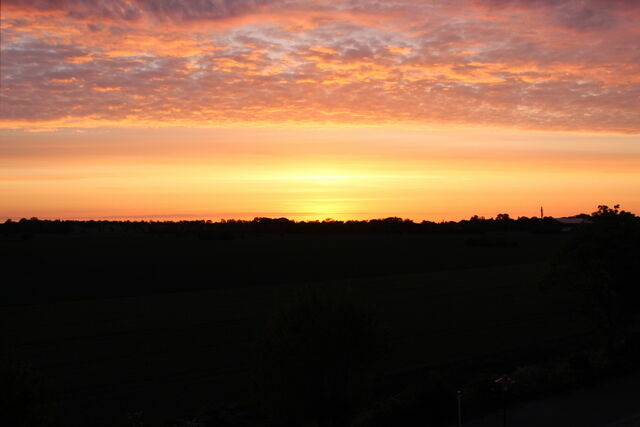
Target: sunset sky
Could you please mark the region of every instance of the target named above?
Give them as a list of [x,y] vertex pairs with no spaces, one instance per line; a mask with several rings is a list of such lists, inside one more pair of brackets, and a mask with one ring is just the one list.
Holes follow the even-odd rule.
[[362,219],[392,216],[439,221],[508,212],[514,217],[539,215],[540,205],[553,217],[593,211],[598,204],[621,204],[623,208],[640,214],[640,0],[627,0],[131,0],[1,0],[0,218],[191,219],[249,218],[265,216],[299,219]]

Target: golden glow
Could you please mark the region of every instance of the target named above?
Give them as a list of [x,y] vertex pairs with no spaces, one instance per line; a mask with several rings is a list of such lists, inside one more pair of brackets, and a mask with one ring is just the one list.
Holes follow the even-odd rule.
[[535,216],[542,204],[550,215],[559,216],[591,211],[600,203],[620,203],[626,209],[640,212],[640,146],[638,137],[512,131],[496,129],[412,129],[379,126],[374,128],[352,127],[257,127],[249,128],[187,129],[180,128],[144,129],[88,129],[81,133],[68,132],[4,134],[0,160],[0,218],[40,217],[51,218],[116,218],[151,219],[287,217],[300,220],[359,219],[399,216],[420,220],[458,220],[476,214],[490,217],[504,211],[514,216]]
[[175,0],[170,7],[157,7],[146,1],[107,2],[30,0],[4,0],[1,5],[0,218],[40,217],[83,218],[251,218],[255,216],[285,216],[297,219],[358,219],[391,216],[439,220],[507,212],[513,215],[536,215],[541,204],[550,215],[558,216],[591,211],[600,203],[621,204],[625,209],[640,212],[640,105],[638,101],[640,63],[630,59],[640,37],[640,9],[621,2],[582,1],[574,8],[562,2],[469,2],[388,0],[372,2],[333,1],[269,2],[199,2]]

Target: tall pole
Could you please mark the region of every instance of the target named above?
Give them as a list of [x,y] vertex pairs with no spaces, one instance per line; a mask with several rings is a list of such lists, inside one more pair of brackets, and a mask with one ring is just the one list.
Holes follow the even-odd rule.
[[461,403],[462,391],[457,389],[458,412],[458,427],[462,427],[462,422]]
[[505,375],[495,380],[493,383],[500,384],[502,392],[503,402],[503,427],[507,427],[507,394],[509,386],[516,383],[506,375]]
[[506,389],[503,389],[503,427],[505,427],[507,426],[507,422],[506,403]]
[[542,205],[540,208],[540,218],[543,219],[544,219],[544,213]]

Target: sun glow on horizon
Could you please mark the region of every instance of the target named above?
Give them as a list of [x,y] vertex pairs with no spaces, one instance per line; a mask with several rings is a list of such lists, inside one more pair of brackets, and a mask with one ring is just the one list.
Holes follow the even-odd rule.
[[573,1],[475,0],[414,2],[405,0],[382,0],[375,2],[283,0],[218,2],[179,0],[153,2],[134,0],[108,2],[36,0],[2,0],[0,22],[0,218],[221,218],[286,217],[294,219],[362,219],[399,216],[416,220],[458,220],[475,214],[490,217],[502,212],[532,217],[543,204],[551,215],[559,216],[592,211],[599,203],[620,204],[626,209],[640,213],[640,62],[632,60],[640,37],[640,2],[588,0]]
[[489,217],[505,211],[514,216],[534,216],[543,204],[551,215],[560,216],[592,211],[599,203],[620,204],[627,210],[640,212],[640,142],[637,136],[593,135],[531,132],[494,129],[445,129],[425,131],[393,127],[357,128],[255,128],[187,129],[178,128],[125,130],[121,129],[33,134],[27,132],[6,134],[0,143],[0,218],[42,217],[50,218],[197,219],[251,219],[258,216],[285,217],[298,220],[367,219],[397,216],[418,220],[460,220],[477,214]]

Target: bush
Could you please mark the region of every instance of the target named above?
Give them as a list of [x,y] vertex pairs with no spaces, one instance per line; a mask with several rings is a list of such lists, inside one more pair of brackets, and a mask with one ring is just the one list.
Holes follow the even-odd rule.
[[529,397],[538,396],[558,391],[580,387],[590,384],[603,376],[610,367],[609,362],[603,352],[580,352],[572,354],[565,358],[544,364],[525,365],[516,369],[511,375],[517,382],[515,389],[518,396]]
[[278,309],[260,344],[259,359],[256,386],[267,413],[273,423],[280,426],[290,425],[301,426],[306,425],[339,426],[347,425],[367,396],[367,392],[386,349],[386,336],[379,324],[374,311],[357,299],[348,288],[329,286],[325,287],[306,287],[299,291],[291,303]]
[[450,379],[435,372],[428,371],[426,372],[416,372],[412,383],[406,390],[382,400],[367,410],[362,412],[354,424],[355,427],[377,427],[410,426],[417,425],[421,426],[430,425],[438,425],[444,420],[449,419],[451,415],[456,413],[456,389],[452,387]]
[[55,405],[52,396],[51,385],[48,379],[34,371],[29,364],[19,360],[10,352],[3,349],[0,353],[0,425],[16,427],[37,427],[51,425],[53,422]]

